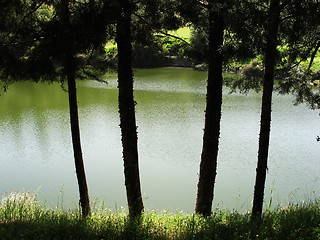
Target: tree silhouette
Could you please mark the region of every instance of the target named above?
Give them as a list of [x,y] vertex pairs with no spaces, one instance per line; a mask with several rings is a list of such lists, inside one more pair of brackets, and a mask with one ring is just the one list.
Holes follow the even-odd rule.
[[[81,147],[76,86],[76,78],[98,78],[106,69],[101,61],[99,65],[96,58],[93,64],[90,52],[99,47],[107,40],[107,27],[118,15],[117,7],[110,1],[92,1],[85,3],[78,3],[69,0],[53,1],[44,0],[38,3],[31,1],[11,1],[1,2],[1,7],[0,17],[2,21],[0,36],[1,51],[0,72],[5,87],[12,82],[24,79],[39,81],[68,81],[68,90],[71,128],[75,165],[78,183],[82,213],[84,217],[90,215],[90,207],[89,198]],[[42,6],[47,14],[43,15],[38,11]],[[3,11],[11,14],[7,16]]]
[[208,216],[211,214],[212,204],[214,193],[214,188],[216,173],[220,131],[221,108],[222,102],[222,83],[223,79],[222,74],[222,50],[224,30],[224,19],[222,15],[214,10],[212,3],[209,3],[207,11],[209,12],[208,23],[209,21],[209,40],[208,63],[207,97],[206,98],[205,125],[203,139],[203,147],[201,157],[196,206],[195,212],[204,216]]
[[118,53],[118,78],[119,100],[120,125],[122,137],[123,155],[125,182],[129,212],[130,217],[134,217],[139,216],[142,212],[144,208],[141,193],[138,159],[137,134],[136,128],[137,130],[135,115],[135,104],[133,92],[132,52],[131,24],[131,2],[128,0],[121,0],[122,8],[122,13],[117,22],[117,39]]
[[274,79],[274,70],[276,62],[277,52],[277,43],[278,31],[280,20],[280,13],[281,9],[280,4],[280,0],[271,0],[270,3],[266,28],[266,37],[265,60],[265,69],[263,83],[263,91],[261,111],[260,130],[258,160],[256,172],[256,179],[254,193],[253,205],[252,212],[252,216],[260,218],[262,213],[263,200],[264,196],[264,190],[266,177],[268,157],[270,136],[271,120],[272,98]]

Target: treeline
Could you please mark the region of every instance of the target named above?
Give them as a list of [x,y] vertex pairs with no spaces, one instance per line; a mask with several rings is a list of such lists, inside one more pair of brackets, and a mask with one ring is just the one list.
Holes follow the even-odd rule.
[[[298,102],[306,101],[314,108],[319,106],[319,93],[310,84],[314,79],[311,68],[320,46],[320,5],[319,0],[271,0],[267,1],[249,0],[238,1],[232,0],[106,0],[18,0],[14,1],[2,0],[0,4],[0,66],[1,84],[5,91],[11,83],[22,80],[66,82],[68,87],[72,139],[76,172],[78,181],[81,208],[83,217],[91,214],[84,163],[82,155],[77,101],[76,80],[83,78],[101,80],[103,74],[112,67],[104,51],[106,42],[115,41],[117,45],[117,56],[116,69],[118,73],[119,103],[120,124],[122,139],[125,182],[130,217],[140,216],[144,208],[140,187],[134,93],[132,64],[135,57],[133,49],[142,48],[162,51],[163,35],[177,40],[176,48],[171,49],[173,55],[188,56],[195,64],[206,63],[208,68],[207,91],[204,130],[195,213],[208,217],[212,212],[219,143],[223,80],[222,73],[225,66],[230,63],[260,56],[263,63],[263,92],[261,112],[261,125],[259,137],[259,145],[252,213],[252,220],[260,219],[262,213],[265,183],[267,168],[271,115],[275,70],[285,71],[287,77],[278,82],[282,93],[296,93]],[[193,33],[190,41],[171,35],[169,31],[178,29],[184,26],[192,27]],[[241,81],[235,84],[243,90],[250,88],[250,84]],[[309,59],[309,64],[306,69],[301,70],[300,63]]]

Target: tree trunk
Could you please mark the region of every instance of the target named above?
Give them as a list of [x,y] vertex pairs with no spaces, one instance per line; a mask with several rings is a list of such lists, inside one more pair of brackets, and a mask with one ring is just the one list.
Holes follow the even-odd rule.
[[132,52],[131,37],[131,8],[129,0],[121,0],[123,12],[117,23],[117,35],[118,57],[118,77],[119,99],[120,127],[121,128],[123,152],[124,168],[125,182],[129,212],[130,217],[140,216],[144,208],[141,193],[138,158],[137,133],[136,128],[137,130],[135,115],[135,104],[133,92]]
[[263,86],[263,91],[261,112],[260,131],[259,142],[258,159],[256,171],[256,179],[255,183],[253,204],[252,213],[252,217],[260,219],[262,213],[264,194],[267,166],[268,155],[270,134],[271,120],[272,96],[274,80],[274,70],[276,61],[277,53],[277,40],[278,30],[280,19],[280,0],[271,0],[269,11],[269,15],[266,28],[266,38],[265,61],[265,68]]
[[70,22],[69,15],[70,17],[69,8],[69,0],[61,0],[62,10],[62,20],[64,32],[64,36],[65,52],[65,59],[64,66],[67,78],[68,84],[68,92],[69,102],[70,118],[71,130],[73,147],[75,164],[77,178],[79,189],[80,199],[80,203],[83,217],[90,215],[90,204],[87,185],[84,164],[82,154],[80,138],[80,134],[78,113],[77,96],[75,76],[75,64],[73,51],[72,40],[66,33]]
[[316,55],[320,47],[320,40],[318,40],[314,50],[310,58],[310,61],[307,69],[307,73],[308,71],[309,73],[312,66]]
[[70,75],[68,78],[68,92],[69,100],[70,118],[72,138],[73,147],[75,163],[76,173],[78,182],[80,197],[80,204],[82,209],[82,213],[83,217],[90,215],[90,204],[87,184],[86,179],[85,169],[83,160],[81,147],[80,136],[79,122],[78,113],[77,99],[76,86],[74,75]]
[[209,47],[208,60],[209,66],[208,73],[207,94],[206,101],[205,124],[203,139],[203,146],[201,158],[199,178],[195,212],[204,216],[208,216],[211,214],[213,197],[214,195],[214,187],[216,175],[217,161],[219,143],[222,95],[222,84],[223,80],[222,75],[222,56],[221,49],[223,44],[224,22],[223,17],[210,9],[209,12]]

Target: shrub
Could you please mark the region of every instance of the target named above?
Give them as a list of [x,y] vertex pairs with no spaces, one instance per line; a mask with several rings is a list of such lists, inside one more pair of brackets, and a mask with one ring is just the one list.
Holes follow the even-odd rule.
[[262,64],[256,61],[255,61],[250,64],[247,64],[243,66],[241,70],[241,74],[246,75],[244,76],[257,77],[262,77],[263,75],[263,71]]

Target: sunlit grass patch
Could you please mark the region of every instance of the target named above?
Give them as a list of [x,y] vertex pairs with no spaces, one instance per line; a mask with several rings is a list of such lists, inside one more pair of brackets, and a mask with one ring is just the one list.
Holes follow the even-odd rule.
[[146,212],[143,216],[143,224],[146,229],[155,237],[161,239],[192,239],[196,236],[201,232],[204,225],[205,219],[197,215],[193,214],[186,214],[182,212],[169,213],[167,212],[157,213],[152,211],[150,212]]
[[21,221],[25,221],[30,219],[31,218],[38,217],[40,213],[38,207],[38,202],[35,194],[34,194],[27,192],[13,192],[3,196],[0,205],[0,216],[2,220],[2,222]]
[[[187,40],[188,42],[191,36],[191,31],[190,27],[183,27],[173,31],[168,31],[168,33],[172,35]],[[107,50],[113,49],[117,47],[116,42],[113,40],[106,42],[105,47],[106,51]]]
[[191,28],[189,27],[181,27],[183,28],[179,28],[178,30],[173,31],[169,31],[169,34],[185,39],[190,39],[191,35]]

